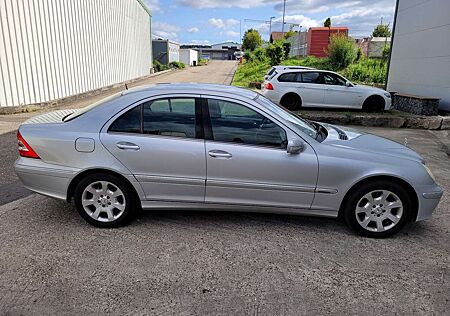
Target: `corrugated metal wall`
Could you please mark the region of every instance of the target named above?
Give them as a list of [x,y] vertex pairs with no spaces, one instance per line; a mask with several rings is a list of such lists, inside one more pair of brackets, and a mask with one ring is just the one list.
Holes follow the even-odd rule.
[[0,0],[0,106],[15,106],[49,101],[103,87],[149,74],[151,66],[151,35],[149,14],[137,0]]

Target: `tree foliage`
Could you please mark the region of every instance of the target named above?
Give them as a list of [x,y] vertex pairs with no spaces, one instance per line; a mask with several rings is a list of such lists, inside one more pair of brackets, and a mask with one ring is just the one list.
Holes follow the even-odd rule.
[[254,50],[262,44],[262,39],[258,31],[254,29],[248,29],[245,33],[243,38],[242,47],[244,50],[248,50],[252,51]]
[[327,53],[331,63],[338,69],[342,69],[346,67],[352,63],[356,59],[357,55],[357,49],[354,41],[350,39],[346,36],[341,34],[333,34],[330,39],[330,43],[327,49]]
[[391,35],[391,31],[389,27],[389,24],[385,24],[381,23],[375,27],[373,32],[372,35],[374,37],[390,37]]
[[284,41],[282,40],[278,40],[273,43],[269,44],[268,49],[267,47],[266,53],[270,61],[271,66],[279,65],[285,58],[286,52],[285,54]]
[[331,27],[331,18],[328,17],[324,22],[324,27]]

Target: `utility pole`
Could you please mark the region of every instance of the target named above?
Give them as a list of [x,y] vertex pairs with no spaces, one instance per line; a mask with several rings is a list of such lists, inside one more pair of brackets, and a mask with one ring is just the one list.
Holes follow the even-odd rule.
[[274,17],[270,17],[269,26],[269,43],[270,41],[271,36],[272,30],[271,32],[272,28],[272,19],[276,18]]
[[287,0],[284,0],[283,3],[283,11],[282,26],[282,35],[284,38],[284,31],[285,17],[286,1]]
[[[242,45],[242,19],[240,19],[240,44]],[[242,46],[241,48],[242,51]]]

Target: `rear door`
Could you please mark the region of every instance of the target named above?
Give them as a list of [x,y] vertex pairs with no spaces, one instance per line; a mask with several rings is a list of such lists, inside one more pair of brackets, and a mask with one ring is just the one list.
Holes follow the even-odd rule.
[[320,72],[301,72],[296,78],[296,82],[297,90],[302,100],[302,107],[323,107],[326,87],[323,83],[323,79]]
[[288,138],[299,137],[266,114],[246,103],[231,99],[212,96],[204,96],[207,110],[204,118],[207,167],[207,178],[205,202],[235,204],[251,206],[253,205],[307,209],[311,206],[314,196],[318,170],[318,164],[316,155],[312,148],[305,142],[305,151],[297,155],[291,155],[286,152],[286,146]]
[[141,184],[147,200],[203,202],[205,190],[206,172],[205,148],[201,123],[199,96],[195,95],[172,95],[174,96],[161,98],[143,102],[116,116],[111,124],[104,127],[100,135],[102,143],[115,157],[125,165]]

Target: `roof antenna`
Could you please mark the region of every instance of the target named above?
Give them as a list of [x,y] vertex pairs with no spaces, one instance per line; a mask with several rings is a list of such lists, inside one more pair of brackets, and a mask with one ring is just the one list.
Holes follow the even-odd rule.
[[128,87],[126,83],[125,82],[125,87],[127,91],[128,89]]

